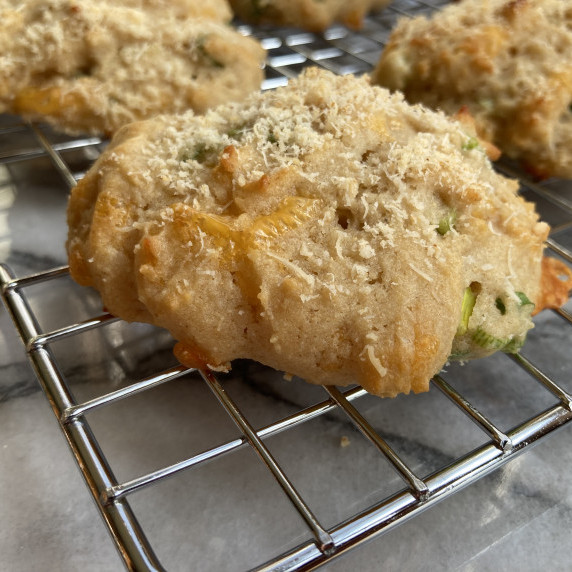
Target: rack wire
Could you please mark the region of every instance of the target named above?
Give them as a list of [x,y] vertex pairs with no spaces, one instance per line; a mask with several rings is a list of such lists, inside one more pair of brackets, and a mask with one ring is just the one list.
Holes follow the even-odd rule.
[[[91,333],[107,331],[119,320],[100,310],[92,292],[80,290],[78,296],[84,317],[68,321],[46,331],[41,322],[48,300],[46,292],[68,292],[68,269],[64,265],[18,278],[7,265],[0,265],[2,296],[25,347],[26,352],[99,510],[128,570],[165,570],[129,500],[138,492],[144,493],[168,478],[222,459],[234,452],[246,449],[254,451],[302,520],[304,540],[264,562],[252,563],[259,570],[311,570],[371,538],[380,535],[496,469],[572,419],[572,398],[563,383],[523,354],[508,358],[498,378],[501,384],[509,367],[524,372],[549,397],[547,406],[538,407],[524,419],[506,428],[507,421],[494,421],[456,387],[465,374],[463,369],[435,376],[431,384],[483,432],[484,442],[440,464],[437,460],[428,473],[422,474],[417,462],[408,460],[358,405],[369,396],[358,386],[345,391],[326,385],[321,396],[259,427],[227,389],[227,379],[212,372],[190,370],[164,359],[165,368],[157,368],[154,362],[152,372],[86,399],[77,399],[76,377],[56,348],[63,346],[63,356],[73,352],[75,341]],[[222,410],[238,429],[238,436],[212,446],[205,445],[199,452],[130,479],[117,479],[114,468],[88,418],[93,413],[189,376],[201,381],[216,398]],[[295,430],[336,414],[347,417],[351,427],[360,432],[399,477],[390,491],[383,491],[364,508],[327,526],[267,444],[277,434],[291,435]],[[390,8],[368,18],[359,34],[337,25],[320,35],[292,29],[256,28],[239,24],[241,33],[259,38],[269,52],[264,90],[282,85],[308,65],[318,65],[341,74],[367,72],[375,62],[397,17],[435,10],[446,1],[396,0]],[[106,144],[98,138],[58,138],[47,128],[6,117],[0,126],[0,167],[48,157],[61,178],[61,188],[69,191]],[[572,220],[572,186],[556,179],[539,183],[522,178],[522,193],[537,203],[542,216],[554,225],[548,244],[554,255],[572,264],[571,240]],[[109,346],[109,360],[115,360],[127,378],[142,371],[132,364],[140,362],[151,338],[159,341],[150,352],[170,343],[166,336],[150,326],[116,343],[103,336]],[[565,341],[571,336],[572,317],[568,309],[554,310]],[[509,175],[522,175],[512,165],[500,164],[499,169]],[[72,151],[83,152],[82,162],[70,161],[67,154]],[[247,379],[251,374],[252,364],[244,366]],[[272,375],[265,368],[261,375]]]

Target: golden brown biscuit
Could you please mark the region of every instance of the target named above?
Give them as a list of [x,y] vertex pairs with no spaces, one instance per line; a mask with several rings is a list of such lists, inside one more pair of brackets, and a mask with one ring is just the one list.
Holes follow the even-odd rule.
[[243,20],[256,24],[271,24],[281,26],[295,26],[315,31],[322,31],[329,27],[333,22],[341,22],[352,28],[358,29],[361,27],[363,18],[369,11],[385,7],[392,0],[324,0],[320,1],[312,0],[229,0],[235,13]]
[[185,18],[203,18],[212,19],[221,22],[229,22],[232,18],[232,12],[227,0],[203,0],[199,1],[195,0],[122,0],[112,2],[116,6],[125,6],[144,9],[145,10],[157,10],[159,15],[164,15],[166,11],[173,13],[177,16]]
[[[112,5],[119,6],[137,8],[147,10],[156,10],[156,15],[162,16],[168,13],[179,17],[206,18],[213,19],[222,22],[229,22],[232,18],[232,12],[227,0],[201,0],[201,3],[194,0],[114,0]],[[0,0],[0,10],[9,8],[13,9],[22,8],[29,0]]]
[[430,19],[422,17],[401,20],[395,28],[372,76],[374,82],[391,89],[403,91],[409,102],[421,102],[454,115],[464,105],[475,119],[479,134],[492,142],[509,156],[520,160],[538,175],[572,177],[572,6],[564,0],[465,0],[448,6]]
[[252,95],[243,103],[224,105],[203,115],[163,116],[124,128],[72,193],[68,211],[69,231],[68,248],[71,273],[79,283],[97,287],[108,310],[125,319],[151,322],[169,329],[179,342],[175,353],[184,364],[225,370],[235,358],[251,358],[319,384],[359,384],[372,393],[386,396],[428,390],[429,380],[452,355],[463,360],[498,350],[517,351],[532,324],[530,314],[539,292],[541,258],[548,227],[539,221],[532,205],[516,195],[517,183],[498,175],[467,127],[369,84],[368,78],[341,77],[311,68],[284,88]]
[[101,2],[82,0],[29,0],[20,9],[3,10],[0,24],[0,110],[14,112],[33,119],[45,119],[59,128],[71,132],[112,133],[125,123],[153,116],[160,112],[179,112],[189,108],[201,112],[220,103],[240,99],[261,85],[265,52],[255,40],[244,37],[225,25],[211,20],[185,19],[156,10],[159,1],[151,2],[156,8],[146,10]]

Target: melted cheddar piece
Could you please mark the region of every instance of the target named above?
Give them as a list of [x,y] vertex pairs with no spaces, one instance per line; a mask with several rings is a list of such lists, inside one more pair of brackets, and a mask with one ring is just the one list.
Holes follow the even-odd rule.
[[212,238],[215,246],[222,250],[223,261],[227,263],[237,257],[246,255],[249,251],[262,248],[270,240],[277,239],[288,231],[293,230],[316,216],[321,202],[319,199],[312,199],[295,196],[288,196],[280,204],[276,210],[267,215],[261,215],[255,218],[248,228],[242,229],[233,228],[233,217],[200,212],[185,205],[176,205],[173,209],[175,213],[175,223],[182,238],[194,245],[201,241],[198,235],[202,233]]

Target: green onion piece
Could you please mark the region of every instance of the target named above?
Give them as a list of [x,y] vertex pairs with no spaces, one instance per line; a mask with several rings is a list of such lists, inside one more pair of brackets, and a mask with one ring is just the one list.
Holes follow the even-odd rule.
[[475,137],[470,137],[466,142],[462,144],[462,149],[467,151],[475,149],[479,147],[479,140]]
[[471,355],[471,353],[468,349],[464,351],[454,352],[449,355],[448,357],[448,361],[456,360],[460,360],[461,362],[464,358],[469,359],[470,359]]
[[440,220],[437,229],[436,229],[439,234],[443,236],[453,228],[457,218],[456,212],[452,209],[447,215]]
[[466,287],[464,292],[462,304],[461,316],[461,320],[457,330],[457,335],[462,335],[467,332],[469,320],[472,314],[476,301],[477,296],[470,287]]
[[495,305],[501,314],[502,315],[504,316],[506,313],[506,307],[502,299],[500,297],[495,300]]
[[481,347],[487,349],[491,349],[500,350],[507,344],[507,340],[493,336],[482,329],[479,326],[473,334],[472,338],[475,343]]
[[502,350],[503,352],[508,353],[516,353],[520,350],[524,343],[526,337],[518,337],[514,338],[508,342]]
[[521,306],[530,305],[534,306],[534,303],[527,297],[525,293],[518,291],[514,292],[518,298],[519,298]]
[[229,129],[226,134],[231,138],[236,139],[237,139],[241,138],[247,128],[246,124],[242,124]]
[[524,337],[516,337],[511,339],[507,338],[498,338],[488,333],[479,327],[473,334],[472,338],[475,343],[481,347],[488,350],[500,350],[506,353],[516,353],[522,346],[524,342]]

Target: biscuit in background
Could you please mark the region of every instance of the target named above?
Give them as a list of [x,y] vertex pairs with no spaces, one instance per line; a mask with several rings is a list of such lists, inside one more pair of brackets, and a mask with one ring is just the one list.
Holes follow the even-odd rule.
[[421,17],[400,20],[393,32],[372,76],[374,83],[403,92],[409,102],[420,102],[453,115],[465,106],[475,121],[479,135],[495,144],[508,156],[519,160],[532,172],[541,177],[553,176],[572,177],[572,4],[565,0],[465,0],[448,6],[428,19]]
[[171,12],[180,17],[187,18],[204,18],[211,19],[222,22],[230,22],[233,15],[227,0],[121,0],[112,2],[116,6],[123,6],[139,8],[146,10],[157,10],[159,14],[166,12]]
[[323,31],[335,22],[340,22],[354,29],[360,29],[364,17],[369,11],[383,8],[389,4],[391,0],[240,0],[229,0],[232,8],[238,17],[247,22],[258,24],[270,24],[280,26],[294,26],[319,32]]
[[430,378],[451,358],[464,360],[498,351],[516,352],[533,324],[530,315],[540,296],[541,259],[548,226],[538,221],[533,205],[517,195],[517,183],[496,173],[469,127],[423,107],[407,105],[402,96],[370,85],[367,77],[339,76],[312,67],[284,87],[252,95],[243,102],[223,105],[200,117],[190,112],[132,124],[122,129],[72,193],[68,209],[68,250],[71,274],[79,283],[97,288],[108,311],[124,319],[149,322],[168,329],[177,341],[176,356],[188,366],[226,370],[235,358],[250,358],[318,384],[360,384],[369,392],[383,396],[428,390]]
[[223,102],[241,99],[251,92],[259,89],[263,78],[264,49],[253,39],[244,37],[225,24],[210,20],[178,17],[177,13],[156,9],[161,3],[157,0],[142,3],[153,7],[147,9],[83,0],[30,0],[16,9],[5,8],[0,15],[0,111],[10,111],[31,119],[44,120],[65,131],[111,134],[124,124],[165,112],[180,112],[190,108],[200,113]]

